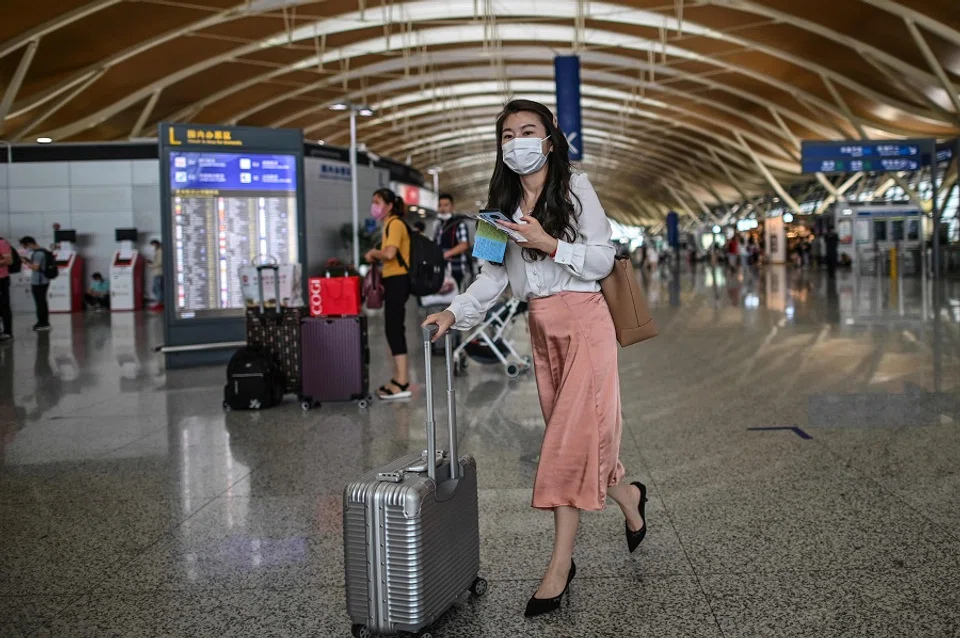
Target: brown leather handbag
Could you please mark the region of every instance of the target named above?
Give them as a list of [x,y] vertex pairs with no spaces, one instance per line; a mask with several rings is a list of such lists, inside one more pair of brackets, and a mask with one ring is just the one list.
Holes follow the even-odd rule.
[[640,287],[630,258],[626,256],[617,256],[611,273],[600,282],[602,294],[607,302],[614,324],[618,343],[623,347],[642,342],[657,336],[658,330],[649,310],[645,297]]

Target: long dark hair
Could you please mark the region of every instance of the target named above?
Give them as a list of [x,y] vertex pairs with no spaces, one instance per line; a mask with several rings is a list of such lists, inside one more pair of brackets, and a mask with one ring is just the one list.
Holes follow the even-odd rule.
[[[578,230],[576,225],[577,211],[571,198],[570,184],[571,174],[568,143],[562,131],[555,125],[553,113],[544,105],[530,100],[511,100],[498,116],[496,125],[497,147],[496,164],[490,182],[487,207],[498,210],[511,217],[521,203],[522,191],[520,176],[503,163],[502,140],[504,121],[510,115],[521,112],[531,112],[539,117],[552,143],[552,150],[547,157],[547,177],[542,191],[531,214],[542,226],[547,233],[557,239],[572,242],[578,237]],[[532,261],[544,259],[546,255],[537,250],[523,249],[524,259]]]
[[390,215],[394,216],[405,217],[405,203],[395,192],[388,188],[382,188],[375,191],[373,196],[378,196],[383,200],[385,204],[391,207]]

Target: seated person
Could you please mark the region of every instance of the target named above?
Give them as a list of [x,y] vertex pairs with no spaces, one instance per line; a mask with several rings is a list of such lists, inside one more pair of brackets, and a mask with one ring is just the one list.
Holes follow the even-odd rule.
[[110,302],[109,283],[105,280],[100,272],[95,272],[92,277],[92,283],[85,296],[85,302],[87,306],[95,309],[110,308]]

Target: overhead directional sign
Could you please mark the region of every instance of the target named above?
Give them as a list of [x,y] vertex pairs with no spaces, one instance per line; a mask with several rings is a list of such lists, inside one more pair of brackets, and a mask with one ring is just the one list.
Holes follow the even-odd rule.
[[844,173],[865,171],[886,172],[915,171],[931,164],[936,147],[936,141],[931,139],[918,139],[916,140],[874,141],[868,140],[824,141],[808,140],[802,142],[801,155],[802,173]]
[[957,138],[937,145],[937,162],[940,163],[951,161],[958,153],[958,148],[960,148],[960,138]]

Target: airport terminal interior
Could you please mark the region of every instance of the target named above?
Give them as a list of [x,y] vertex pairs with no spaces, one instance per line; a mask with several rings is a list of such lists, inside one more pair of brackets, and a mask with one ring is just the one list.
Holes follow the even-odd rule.
[[[954,0],[379,0],[1,0],[0,5],[0,231],[10,262],[0,261],[0,343],[0,637],[453,637],[960,638],[960,5]],[[456,298],[450,269],[432,291],[405,304],[410,397],[379,397],[394,373],[387,336],[397,319],[379,306],[369,251],[380,242],[382,193],[391,190],[410,233],[468,248],[458,263],[468,270],[495,226],[481,219],[494,169],[507,155],[495,123],[512,99],[539,101],[557,117],[541,124],[591,182],[610,222],[612,248],[631,271],[659,334],[616,350],[620,385],[624,480],[646,485],[645,537],[634,553],[624,543],[624,515],[615,504],[582,514],[575,545],[576,575],[553,613],[524,617],[554,551],[554,514],[530,505],[541,459],[545,425],[535,300],[503,296],[481,325],[459,337],[451,403],[443,356],[424,343],[420,323]],[[456,448],[475,459],[458,479],[425,472],[431,404],[444,450],[451,404],[457,417]],[[278,380],[285,396],[238,400],[239,391]],[[377,501],[356,513],[361,475]],[[394,459],[423,453],[422,466],[389,466]],[[319,399],[346,384],[356,376],[357,393]],[[242,375],[229,360],[267,363]],[[475,487],[477,511],[459,508]],[[563,241],[549,258],[565,264]],[[480,567],[461,574],[477,551]]]

